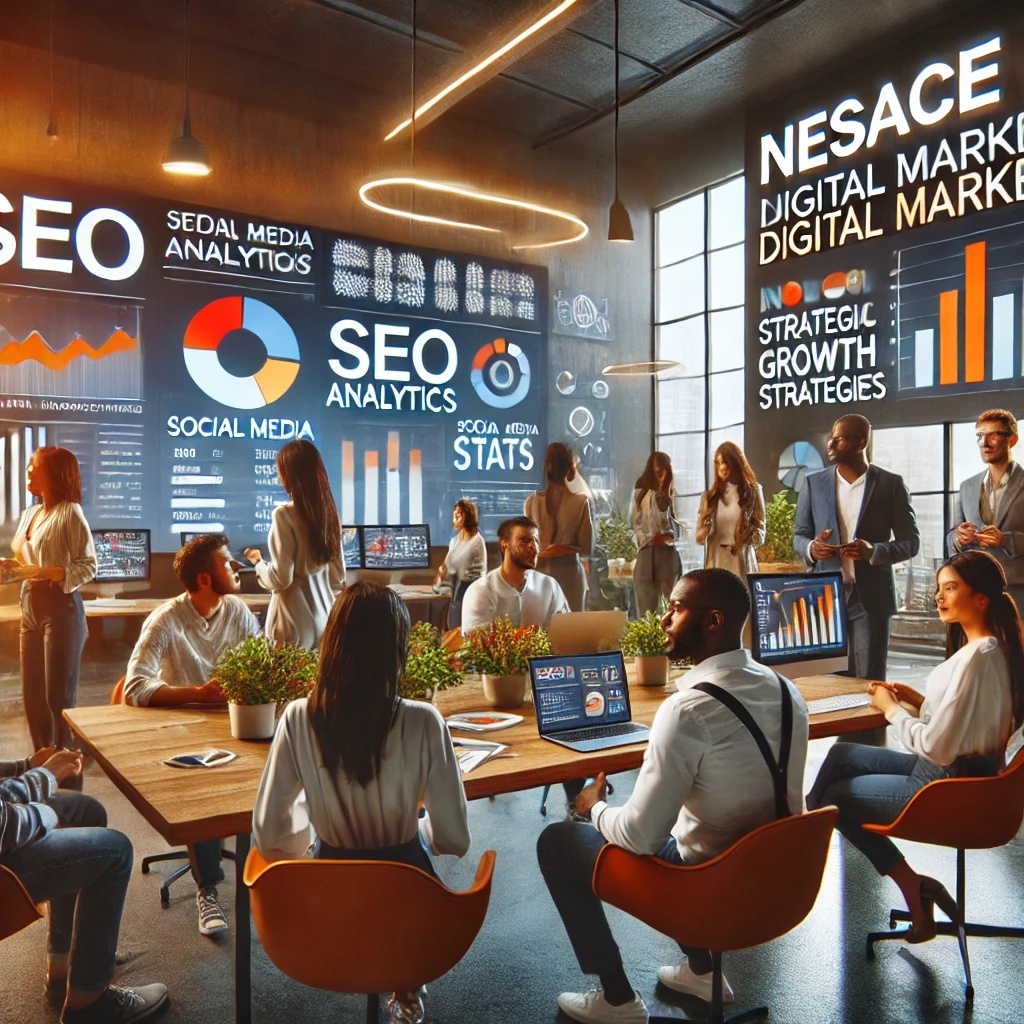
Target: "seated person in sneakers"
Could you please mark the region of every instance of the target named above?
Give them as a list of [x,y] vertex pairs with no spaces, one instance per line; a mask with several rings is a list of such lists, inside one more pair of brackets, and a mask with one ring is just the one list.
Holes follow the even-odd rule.
[[[539,866],[567,931],[583,973],[597,974],[601,986],[584,994],[564,993],[557,998],[560,1009],[571,1019],[583,1022],[648,1022],[648,1010],[624,972],[621,956],[590,880],[600,848],[608,841],[637,854],[656,856],[672,864],[695,864],[718,855],[750,831],[777,817],[773,778],[751,732],[725,703],[695,687],[706,682],[721,688],[741,703],[765,737],[775,759],[782,750],[782,706],[787,694],[793,710],[786,791],[789,812],[800,812],[808,733],[808,711],[796,688],[772,671],[757,664],[741,645],[742,628],[751,606],[746,588],[736,575],[722,568],[690,571],[676,583],[662,625],[669,637],[667,653],[673,659],[689,656],[696,664],[656,713],[647,750],[632,794],[622,807],[610,807],[605,801],[606,782],[603,772],[577,796],[576,809],[593,823],[559,822],[546,827],[538,841]],[[671,989],[711,1001],[712,965],[710,951],[684,947],[681,964],[658,968],[658,979]],[[732,989],[724,980],[724,1001],[733,1001]]]
[[[405,665],[410,619],[404,603],[390,588],[360,581],[344,591],[333,607],[321,642],[318,677],[311,696],[288,704],[276,732],[256,799],[252,829],[257,847],[266,860],[302,858],[316,839],[316,856],[328,859],[398,861],[435,875],[428,851],[464,856],[470,845],[466,800],[460,769],[444,719],[430,703],[401,699],[397,690]],[[389,1021],[418,1022],[424,1015],[419,992],[395,992]]]
[[110,986],[121,915],[133,860],[132,844],[124,834],[106,827],[106,813],[99,802],[83,793],[56,789],[61,782],[81,776],[82,754],[50,747],[20,761],[0,761],[0,862],[17,876],[34,902],[49,902],[46,996],[63,1007],[61,1024],[120,1024],[150,1016],[167,1002],[167,987],[161,983],[134,988]]
[[[234,567],[228,540],[222,535],[209,534],[193,538],[176,554],[173,567],[186,592],[158,607],[145,621],[127,667],[124,700],[127,705],[161,707],[192,703],[224,704],[224,697],[216,680],[211,677],[212,669],[223,652],[261,630],[257,619],[237,595],[241,582]],[[196,882],[200,932],[206,936],[227,930],[228,923],[218,902],[216,884],[223,880],[220,840],[210,840],[188,847],[192,870]]]

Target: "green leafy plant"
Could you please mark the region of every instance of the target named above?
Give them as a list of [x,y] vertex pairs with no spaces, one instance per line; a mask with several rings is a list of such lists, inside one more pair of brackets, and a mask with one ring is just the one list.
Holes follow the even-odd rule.
[[783,490],[776,493],[772,499],[766,506],[766,541],[757,552],[758,559],[762,562],[773,562],[792,563],[799,560],[792,544],[793,531],[797,506],[788,497],[790,492]]
[[217,679],[228,701],[233,704],[250,705],[289,701],[309,695],[317,675],[318,659],[317,653],[289,643],[274,643],[264,636],[252,636],[224,652],[213,670],[213,677]]
[[659,619],[652,611],[648,611],[641,619],[627,622],[622,633],[621,646],[624,655],[632,657],[653,657],[665,654],[668,637],[662,628]]
[[506,615],[491,623],[471,632],[466,636],[461,652],[462,662],[473,665],[482,674],[501,676],[523,674],[529,670],[528,658],[552,653],[548,634],[535,625],[515,627]]
[[624,514],[615,508],[609,515],[598,520],[598,537],[597,546],[604,551],[606,558],[622,558],[627,561],[631,561],[636,558],[637,550],[632,537],[632,530]]
[[420,621],[412,629],[409,636],[405,671],[399,684],[399,693],[404,698],[430,700],[434,693],[445,690],[462,682],[463,668],[459,652],[452,652],[443,644],[441,631],[430,622]]

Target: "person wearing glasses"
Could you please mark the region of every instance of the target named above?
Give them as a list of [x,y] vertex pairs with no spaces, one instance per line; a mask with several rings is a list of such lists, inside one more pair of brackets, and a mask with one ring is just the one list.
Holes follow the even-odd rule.
[[1019,609],[1024,607],[1024,475],[1012,455],[1018,439],[1017,421],[1013,414],[1003,409],[992,409],[981,413],[976,424],[976,439],[985,469],[960,484],[952,529],[945,539],[948,556],[970,549],[980,549],[995,557],[1005,572],[1008,591]]
[[851,413],[835,421],[826,446],[831,467],[808,476],[798,501],[793,540],[795,550],[815,572],[841,570],[846,593],[849,646],[849,673],[856,678],[884,681],[891,619],[897,609],[893,564],[912,558],[919,551],[920,535],[906,484],[900,476],[869,463],[867,456],[871,425],[865,417]]

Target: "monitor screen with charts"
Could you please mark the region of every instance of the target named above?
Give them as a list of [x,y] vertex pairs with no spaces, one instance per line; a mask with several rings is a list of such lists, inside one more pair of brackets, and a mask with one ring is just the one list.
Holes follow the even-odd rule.
[[412,525],[378,525],[361,527],[363,544],[363,568],[380,570],[430,568],[430,534],[428,524]]
[[609,652],[601,654],[543,657],[530,660],[538,727],[541,735],[597,724],[611,724],[629,721],[631,717],[626,676],[621,652]]
[[361,527],[352,526],[341,528],[341,541],[344,563],[347,569],[353,569],[362,568],[362,548]]
[[95,581],[100,583],[146,581],[150,579],[150,531],[146,529],[116,530],[92,530],[98,565]]
[[841,572],[822,573],[752,573],[748,575],[752,604],[751,651],[755,660],[778,671],[785,676],[800,676],[838,671],[846,668],[848,647],[846,602]]

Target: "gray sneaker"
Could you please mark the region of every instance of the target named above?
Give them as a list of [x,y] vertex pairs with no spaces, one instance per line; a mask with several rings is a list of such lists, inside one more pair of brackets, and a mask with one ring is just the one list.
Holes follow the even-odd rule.
[[75,1009],[65,1008],[60,1019],[61,1024],[124,1024],[145,1019],[156,1013],[168,1003],[168,991],[166,985],[158,982],[144,986],[132,987],[108,986],[98,998],[83,1008]]
[[204,935],[211,935],[228,930],[228,924],[226,916],[219,903],[217,890],[215,886],[197,888],[197,903],[199,918],[199,932]]

